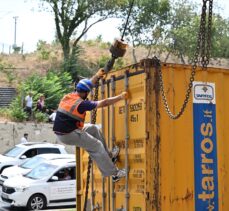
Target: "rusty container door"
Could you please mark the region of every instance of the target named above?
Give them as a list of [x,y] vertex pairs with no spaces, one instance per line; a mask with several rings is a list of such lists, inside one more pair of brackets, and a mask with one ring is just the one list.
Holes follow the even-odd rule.
[[[145,60],[140,63],[120,70],[109,73],[106,79],[100,87],[100,99],[116,95],[125,90],[129,91],[131,98],[127,101],[121,101],[110,107],[98,110],[97,124],[101,124],[108,145],[110,149],[116,144],[122,149],[116,166],[128,169],[128,176],[113,184],[110,177],[103,179],[95,163],[93,167],[93,179],[89,197],[90,209],[110,211],[151,211],[155,210],[170,211],[216,210],[225,211],[229,210],[229,194],[228,190],[229,176],[229,142],[229,124],[227,120],[229,116],[229,93],[229,70],[210,68],[206,71],[197,70],[193,91],[184,114],[177,120],[171,120],[165,111],[161,97],[159,77],[153,60]],[[189,82],[191,67],[186,65],[162,64],[164,86],[169,106],[174,113],[178,112],[183,102]],[[84,192],[86,181],[87,159],[87,153],[82,152],[81,170],[82,184],[80,189],[82,193],[80,202],[84,201]]]

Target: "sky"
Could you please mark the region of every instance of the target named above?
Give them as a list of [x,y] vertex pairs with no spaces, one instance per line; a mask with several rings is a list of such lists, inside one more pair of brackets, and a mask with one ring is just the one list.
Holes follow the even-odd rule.
[[[35,51],[38,40],[43,40],[50,43],[54,40],[55,34],[55,26],[53,16],[50,12],[40,11],[38,3],[41,2],[38,0],[0,0],[0,52],[9,52],[9,46],[14,45],[15,29],[15,18],[17,22],[16,26],[16,44],[19,46],[24,45],[24,53]],[[112,41],[116,38],[120,37],[120,33],[118,29],[119,21],[114,19],[109,19],[92,27],[87,34],[87,39],[95,39],[98,35],[102,35],[104,41]],[[229,17],[229,0],[214,0],[213,2],[222,9],[220,12],[224,17]],[[195,2],[203,2],[201,0]]]

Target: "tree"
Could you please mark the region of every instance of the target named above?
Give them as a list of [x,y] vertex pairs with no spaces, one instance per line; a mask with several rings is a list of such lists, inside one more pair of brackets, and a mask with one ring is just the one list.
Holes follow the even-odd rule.
[[[199,21],[197,18],[198,16],[196,12],[196,7],[195,5],[190,3],[186,0],[181,0],[183,1],[175,1],[172,5],[171,11],[170,12],[168,29],[166,33],[164,41],[165,47],[169,55],[171,53],[176,56],[179,57],[182,63],[186,63],[185,62],[184,56],[187,55],[191,56],[194,53],[196,41],[196,36],[198,31],[198,27]],[[168,56],[166,57],[168,60]]]
[[[170,21],[168,27],[167,25],[168,30],[164,42],[164,46],[168,53],[168,54],[172,53],[180,58],[182,63],[186,63],[184,57],[188,57],[188,62],[191,62],[193,56],[195,52],[197,41],[197,34],[199,30],[200,16],[197,12],[197,7],[192,3],[186,0],[176,2],[172,5],[172,9],[170,15]],[[215,57],[220,57],[229,58],[229,51],[227,47],[229,43],[229,20],[223,18],[218,14],[213,15],[212,35],[211,39],[212,41],[211,52],[211,56],[217,58]]]
[[221,16],[218,14],[216,14],[213,18],[212,38],[212,47],[211,56],[214,58],[220,57],[221,58],[229,58],[229,47],[228,49],[229,43],[229,19],[225,19]]
[[[167,19],[170,8],[169,0],[140,0],[135,2],[130,16],[129,21],[125,35],[125,39],[131,42],[133,46],[133,58],[134,62],[137,62],[137,59],[135,55],[135,46],[143,45],[149,49],[148,56],[149,56],[152,46],[157,44],[161,38],[163,31],[163,26],[167,23]],[[122,19],[122,27],[119,28],[122,30],[125,24],[128,10],[124,7],[121,15]],[[131,5],[132,0],[129,0],[129,1]]]
[[[114,15],[117,10],[119,6],[125,4],[125,1],[121,0],[86,0],[42,0],[40,1],[47,2],[52,9],[53,14],[54,13],[57,37],[61,44],[63,52],[65,64],[69,63],[76,56],[77,50],[77,45],[81,38],[87,33],[89,29],[97,23],[102,21]],[[72,46],[71,43],[72,39],[73,41]],[[69,69],[70,67],[66,67]]]

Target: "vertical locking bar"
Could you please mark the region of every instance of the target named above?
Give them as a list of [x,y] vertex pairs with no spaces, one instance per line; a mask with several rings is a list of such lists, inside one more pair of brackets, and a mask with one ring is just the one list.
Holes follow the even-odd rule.
[[[107,116],[108,120],[107,119],[108,123],[108,129],[107,127],[108,135],[108,148],[111,149],[110,134],[110,106],[108,106],[108,112]],[[110,83],[107,83],[107,98],[111,97],[110,96]],[[108,196],[110,196],[110,180],[111,176],[108,180]],[[108,209],[106,210],[111,210],[110,203],[111,205],[110,198],[111,197],[108,197]]]
[[[94,183],[94,164],[92,160],[91,169],[91,210],[94,210],[95,202],[95,198]],[[92,112],[90,112],[90,122],[92,122],[93,116]],[[91,91],[91,99],[93,99],[93,94]]]
[[[102,211],[106,211],[106,197],[105,184],[106,180],[103,176],[102,179]],[[102,134],[105,134],[105,130],[104,126],[105,122],[104,116],[105,118],[104,112],[104,108],[102,108],[101,113],[101,126]],[[104,99],[105,97],[105,93],[104,82],[105,81],[101,80],[101,99]]]
[[[129,192],[129,188],[128,184],[129,180],[129,164],[128,159],[129,137],[129,114],[128,116],[129,111],[128,106],[128,102],[126,98],[125,100],[125,167],[126,173],[125,190],[125,205],[126,211],[129,211],[129,196],[130,198]],[[125,91],[128,91],[129,82],[128,79],[128,71],[126,71],[124,76],[125,84]]]
[[[111,133],[112,139],[112,148],[114,147],[116,139],[115,136],[115,107],[113,104],[111,107],[112,111],[111,109],[111,131],[112,135]],[[113,182],[112,183],[111,187],[112,201],[112,211],[115,211],[115,201],[116,195],[114,190],[115,186]],[[114,97],[115,95],[115,76],[112,76],[111,79],[111,96]]]
[[77,197],[76,195],[77,199],[77,205],[76,203],[77,210],[81,211],[82,197],[82,192],[81,187],[82,189],[81,180],[82,182],[81,171],[81,163],[80,148],[78,147],[76,147],[76,170],[77,168],[76,172],[77,178],[76,182],[77,186],[76,188],[77,192],[76,190]]
[[95,198],[94,183],[94,164],[92,160],[91,169],[91,210],[94,210],[95,202]]

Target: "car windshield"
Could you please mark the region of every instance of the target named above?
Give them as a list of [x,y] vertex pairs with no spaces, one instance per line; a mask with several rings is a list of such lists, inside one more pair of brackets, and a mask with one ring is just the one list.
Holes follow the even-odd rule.
[[39,165],[40,164],[44,161],[45,161],[45,159],[41,157],[35,157],[31,158],[30,160],[28,160],[20,165],[18,166],[25,169],[32,169]]
[[13,157],[14,158],[20,155],[24,150],[24,148],[18,147],[17,146],[15,147],[10,149],[6,151],[3,155],[9,157]]
[[42,179],[48,176],[53,173],[53,172],[57,167],[56,165],[52,165],[47,163],[42,163],[44,164],[41,164],[35,168],[27,174],[24,176],[26,177],[37,180]]

